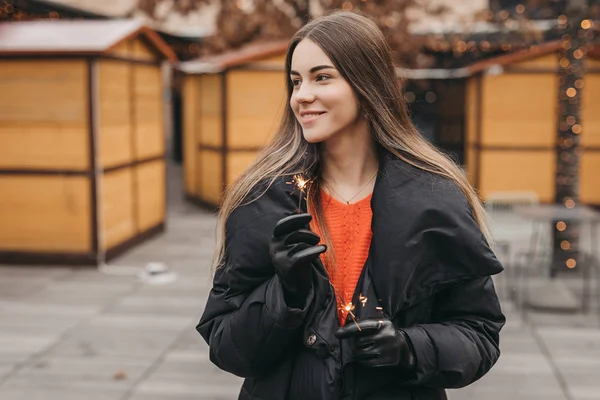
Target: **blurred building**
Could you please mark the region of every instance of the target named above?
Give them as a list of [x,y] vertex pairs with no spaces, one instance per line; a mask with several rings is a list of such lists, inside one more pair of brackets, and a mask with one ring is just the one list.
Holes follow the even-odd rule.
[[31,21],[0,24],[0,130],[0,263],[18,263],[101,264],[146,238],[163,230],[166,216],[164,94],[163,61],[176,62],[176,55],[155,32],[134,20],[115,20],[85,21]]

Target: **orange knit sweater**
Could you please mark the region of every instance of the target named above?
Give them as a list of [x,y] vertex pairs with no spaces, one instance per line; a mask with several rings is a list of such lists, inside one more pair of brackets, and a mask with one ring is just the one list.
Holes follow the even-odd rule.
[[[332,284],[336,292],[340,324],[343,325],[348,313],[340,306],[351,302],[359,278],[367,258],[372,236],[371,226],[372,214],[370,203],[372,195],[352,204],[346,204],[337,200],[325,192],[321,190],[321,202],[324,212],[325,220],[332,243],[336,263],[335,268],[329,264],[325,253],[321,258],[328,273]],[[322,236],[314,220],[310,225],[313,231]]]

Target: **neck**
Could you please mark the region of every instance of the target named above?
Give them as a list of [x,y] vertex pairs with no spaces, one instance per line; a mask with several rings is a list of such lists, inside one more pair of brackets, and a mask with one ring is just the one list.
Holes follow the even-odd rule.
[[350,192],[354,189],[363,185],[371,179],[378,169],[378,160],[376,144],[369,133],[367,124],[365,128],[367,132],[357,132],[354,134],[349,134],[337,135],[326,142],[322,143],[322,178],[331,184],[335,184],[335,190],[341,190]]

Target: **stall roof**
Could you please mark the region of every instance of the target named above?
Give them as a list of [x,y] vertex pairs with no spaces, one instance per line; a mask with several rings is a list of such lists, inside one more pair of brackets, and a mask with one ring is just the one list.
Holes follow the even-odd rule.
[[270,57],[285,54],[289,44],[288,40],[278,41],[252,44],[239,49],[226,52],[216,55],[208,56],[180,63],[178,68],[187,73],[213,73],[222,71],[228,68],[239,66],[261,60]]
[[[463,67],[452,69],[418,69],[396,68],[396,72],[399,77],[407,79],[453,79],[466,78],[484,72],[493,67],[503,67],[518,62],[557,52],[560,48],[561,41],[550,41],[544,43],[536,44],[524,49],[518,50],[505,54],[494,56],[477,61]],[[279,41],[275,42],[254,44],[240,49],[216,55],[180,63],[179,67],[183,72],[192,73],[215,73],[231,67],[236,67],[249,64],[271,56],[285,54],[289,41]],[[600,46],[594,48],[588,52],[588,56],[595,59],[600,59]]]
[[115,20],[93,20],[77,21],[73,20],[10,22],[0,24],[0,55],[48,55],[52,54],[69,55],[104,55],[124,41],[139,36],[146,38],[164,58],[174,62],[178,59],[172,49],[162,40],[158,34],[138,20],[128,19],[119,19]]

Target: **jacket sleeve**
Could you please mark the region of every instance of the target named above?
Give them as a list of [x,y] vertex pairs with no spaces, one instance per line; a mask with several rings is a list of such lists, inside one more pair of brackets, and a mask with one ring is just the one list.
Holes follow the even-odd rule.
[[448,388],[456,388],[463,387],[477,380],[490,370],[499,357],[499,333],[505,322],[491,277],[486,276],[455,285],[438,293],[435,297],[432,312],[432,323],[416,325],[403,329],[409,338],[415,353],[417,362],[415,374],[408,385]]
[[271,234],[277,221],[285,215],[285,210],[277,207],[277,203],[266,198],[246,206],[240,207],[234,211],[228,219],[225,228],[225,249],[224,264],[216,271],[204,312],[196,328],[209,346],[211,361],[221,369],[242,377],[255,377],[264,374],[281,362],[293,339],[301,334],[300,330],[312,300],[313,292],[309,293],[304,309],[288,308],[284,300],[282,286],[274,270],[269,254],[268,245]]
[[312,290],[303,309],[289,308],[285,305],[282,288],[277,275],[255,288],[247,297],[242,295],[235,298],[225,299],[226,286],[217,285],[211,290],[204,314],[197,326],[198,331],[209,345],[210,358],[213,363],[220,368],[241,377],[254,377],[262,375],[277,366],[291,347],[291,341],[300,334],[300,329],[312,298]]

